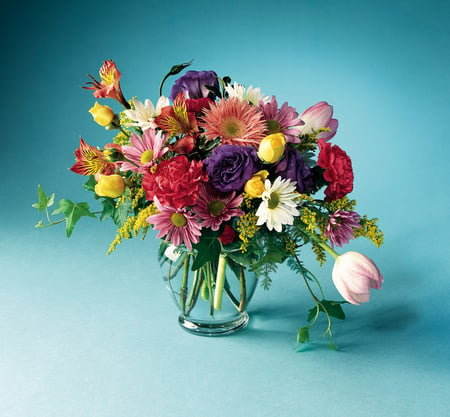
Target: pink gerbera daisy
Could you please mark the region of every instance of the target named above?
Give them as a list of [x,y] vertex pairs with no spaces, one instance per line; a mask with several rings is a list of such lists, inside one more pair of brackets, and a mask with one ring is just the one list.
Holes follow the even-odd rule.
[[360,228],[360,216],[355,212],[348,212],[340,209],[330,216],[329,221],[326,227],[325,231],[325,235],[330,241],[332,248],[335,245],[342,247],[344,244],[348,244],[350,239],[354,239],[354,229]]
[[261,140],[265,137],[267,129],[261,113],[258,107],[252,106],[246,101],[241,101],[237,98],[232,98],[228,100],[224,99],[219,102],[212,103],[209,109],[204,109],[204,115],[199,125],[205,130],[206,139],[210,140],[220,136],[222,143],[237,145],[250,146],[257,146]]
[[216,190],[209,184],[204,184],[194,207],[195,217],[198,220],[203,221],[202,226],[209,227],[214,231],[218,230],[222,222],[230,220],[233,217],[239,217],[245,213],[238,208],[242,202],[242,195],[237,196],[235,191],[228,193],[223,193]]
[[202,226],[193,218],[193,214],[183,208],[177,209],[167,206],[162,205],[156,196],[154,200],[159,212],[160,213],[149,216],[146,220],[149,224],[153,224],[155,230],[159,230],[157,238],[165,237],[165,241],[170,241],[173,245],[178,246],[183,243],[184,243],[188,250],[192,250],[192,244],[198,243]]
[[295,136],[300,134],[301,130],[298,128],[305,123],[299,118],[297,111],[286,102],[278,110],[278,104],[274,95],[270,101],[266,103],[260,102],[260,108],[263,114],[263,116],[268,126],[269,134],[279,133],[283,133],[286,138],[286,141],[292,143],[298,143],[299,139]]
[[126,160],[122,162],[120,170],[123,171],[130,171],[142,173],[147,172],[150,166],[154,164],[156,159],[167,153],[168,147],[162,147],[166,139],[166,135],[163,135],[161,131],[156,132],[153,128],[146,129],[141,137],[134,132],[130,138],[131,146],[122,146],[122,150]]

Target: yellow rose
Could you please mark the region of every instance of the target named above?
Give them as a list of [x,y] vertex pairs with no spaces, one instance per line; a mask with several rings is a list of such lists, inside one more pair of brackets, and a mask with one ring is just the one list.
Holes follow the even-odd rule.
[[89,110],[89,111],[92,115],[95,122],[102,126],[106,127],[110,125],[113,120],[114,116],[114,111],[108,106],[99,104],[98,102],[95,102],[94,106],[90,109]]
[[246,183],[243,190],[247,193],[250,198],[259,198],[265,190],[264,182],[268,175],[269,174],[267,170],[261,170],[251,177]]
[[125,185],[123,177],[117,174],[112,175],[99,175],[98,183],[95,186],[95,192],[98,196],[115,198],[120,196],[124,193]]
[[267,136],[261,141],[258,150],[258,155],[261,160],[268,163],[273,163],[279,160],[283,156],[285,148],[286,143],[285,136],[281,133],[275,133]]

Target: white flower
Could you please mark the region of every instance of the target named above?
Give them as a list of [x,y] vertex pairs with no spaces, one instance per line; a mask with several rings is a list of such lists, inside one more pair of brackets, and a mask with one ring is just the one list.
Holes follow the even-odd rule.
[[128,126],[138,126],[145,130],[152,128],[157,128],[156,124],[154,123],[154,119],[161,114],[161,110],[162,108],[170,105],[169,99],[163,96],[161,96],[158,101],[155,109],[153,103],[148,99],[145,100],[145,104],[136,99],[132,99],[134,109],[126,110],[124,112],[127,118],[133,121],[125,124]]
[[270,98],[261,94],[260,88],[253,88],[253,86],[249,86],[246,92],[245,86],[241,85],[236,82],[232,85],[228,85],[224,88],[229,95],[229,98],[237,98],[241,101],[247,101],[253,105],[258,106],[261,99],[265,103],[269,102]]
[[265,191],[261,194],[262,201],[256,213],[258,218],[257,225],[261,225],[265,224],[270,231],[274,229],[278,232],[282,232],[282,225],[293,225],[294,216],[298,216],[300,214],[296,207],[297,205],[296,199],[298,198],[298,194],[295,190],[295,182],[288,179],[277,177],[272,185],[269,180],[265,179]]

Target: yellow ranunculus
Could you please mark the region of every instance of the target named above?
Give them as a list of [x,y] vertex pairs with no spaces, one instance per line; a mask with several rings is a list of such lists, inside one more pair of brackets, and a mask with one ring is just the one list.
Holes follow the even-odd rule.
[[124,193],[125,185],[123,177],[117,174],[112,175],[99,175],[98,183],[95,186],[95,192],[98,196],[115,198],[120,196]]
[[281,133],[275,133],[267,136],[261,141],[258,150],[258,155],[261,160],[268,163],[273,163],[279,160],[283,156],[285,148],[286,143],[285,136]]
[[108,106],[99,104],[98,102],[95,102],[94,106],[90,109],[89,110],[89,111],[92,115],[95,122],[102,126],[106,127],[110,125],[113,120],[114,116],[114,111]]
[[247,193],[250,198],[259,198],[265,190],[264,182],[268,175],[269,174],[267,170],[261,170],[252,176],[246,183],[243,190]]

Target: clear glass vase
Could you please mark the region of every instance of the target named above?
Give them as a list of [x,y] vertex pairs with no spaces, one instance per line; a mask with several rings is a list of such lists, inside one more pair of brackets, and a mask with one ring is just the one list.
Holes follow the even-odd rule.
[[255,291],[257,280],[256,274],[234,261],[228,256],[222,253],[213,261],[208,261],[196,270],[191,270],[198,255],[192,251],[183,250],[168,246],[164,251],[160,250],[159,259],[164,281],[165,281],[175,303],[180,310],[179,323],[182,328],[190,333],[207,336],[218,336],[232,333],[245,327],[250,320],[246,309]]

